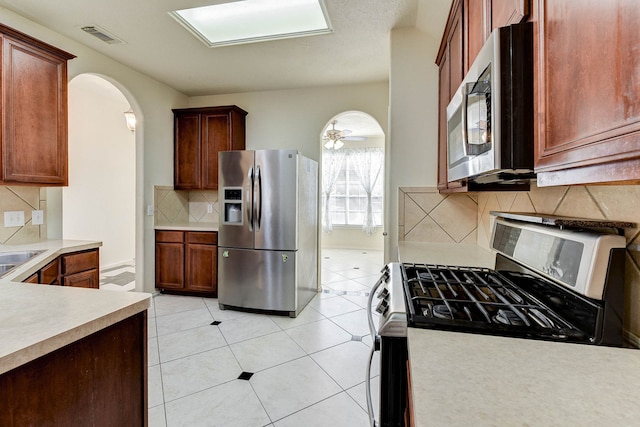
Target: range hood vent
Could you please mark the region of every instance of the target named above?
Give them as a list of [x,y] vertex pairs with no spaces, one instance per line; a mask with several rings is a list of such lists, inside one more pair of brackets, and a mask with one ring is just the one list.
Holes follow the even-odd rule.
[[80,28],[85,32],[95,37],[108,44],[125,44],[124,40],[121,39],[112,34],[100,27],[95,25],[85,26]]

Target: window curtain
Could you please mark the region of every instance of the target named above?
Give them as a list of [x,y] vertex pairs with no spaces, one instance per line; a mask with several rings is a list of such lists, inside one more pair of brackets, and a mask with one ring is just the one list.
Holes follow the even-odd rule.
[[346,152],[343,150],[323,149],[322,174],[322,183],[323,205],[322,226],[323,232],[331,233],[333,229],[330,210],[330,199],[331,195],[334,190],[335,184],[344,164],[346,156]]
[[351,151],[355,154],[351,157],[354,168],[359,177],[362,186],[367,196],[367,202],[365,218],[363,224],[363,231],[369,235],[373,234],[375,230],[375,226],[373,218],[372,193],[379,178],[383,171],[384,155],[383,149],[379,148],[366,148],[362,149],[355,149]]

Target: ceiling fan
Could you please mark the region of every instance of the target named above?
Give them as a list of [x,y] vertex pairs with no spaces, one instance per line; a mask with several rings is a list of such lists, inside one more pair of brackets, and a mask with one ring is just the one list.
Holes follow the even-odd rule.
[[358,141],[365,140],[365,137],[355,136],[348,136],[353,132],[347,129],[341,130],[335,129],[335,125],[337,124],[337,120],[334,120],[331,122],[332,128],[327,130],[323,140],[327,141],[324,145],[325,148],[330,149],[332,148],[336,150],[341,148],[345,145],[343,141],[351,140],[352,141]]

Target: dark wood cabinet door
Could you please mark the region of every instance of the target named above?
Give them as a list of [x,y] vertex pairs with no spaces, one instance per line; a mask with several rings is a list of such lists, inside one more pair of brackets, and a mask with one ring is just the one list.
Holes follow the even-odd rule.
[[214,294],[217,290],[217,246],[213,245],[199,244],[186,244],[187,264],[185,273],[186,285],[187,290]]
[[2,162],[2,180],[6,183],[24,183],[38,185],[67,185],[68,180],[67,153],[67,58],[48,52],[29,42],[6,35],[2,35],[2,138],[1,142]]
[[230,114],[202,114],[202,164],[203,176],[202,189],[218,190],[218,153],[222,151],[226,151],[231,149],[231,130]]
[[447,175],[448,170],[447,153],[447,124],[446,109],[450,99],[449,92],[449,62],[447,57],[444,57],[439,68],[439,110],[438,125],[438,190],[445,190],[447,187],[448,176]]
[[63,255],[61,258],[61,274],[66,275],[86,271],[92,269],[99,269],[99,249],[91,249],[93,250],[83,251]]
[[39,271],[39,283],[50,285],[59,285],[59,267],[60,261],[58,257],[44,267]]
[[184,271],[185,247],[184,243],[168,243],[156,242],[155,264],[156,276],[156,287],[162,289],[179,290],[184,289]]
[[458,3],[451,26],[448,39],[448,53],[450,80],[449,79],[450,87],[450,99],[459,87],[466,73],[465,54],[463,22],[462,8],[462,4]]
[[208,107],[188,109],[174,109],[174,188],[184,190],[218,190],[218,155],[219,151],[236,150],[241,150],[245,148],[245,117],[247,113],[236,106],[224,106],[220,107]]
[[62,277],[62,285],[65,286],[79,287],[99,289],[99,273],[97,269],[93,269],[91,270],[85,271],[68,275]]
[[522,22],[530,13],[530,0],[486,0],[489,2],[489,6],[488,10],[490,15],[490,30],[501,27]]
[[197,113],[187,113],[176,113],[174,118],[174,187],[177,189],[189,190],[187,189],[198,189],[202,187],[201,134],[201,116]]
[[640,9],[636,0],[609,0],[578,2],[569,2],[562,0],[538,0],[538,98],[537,103],[538,129],[535,164],[539,185],[583,184],[590,183],[640,180],[640,56],[637,51],[640,41]]
[[463,191],[466,187],[462,182],[448,183],[447,144],[447,124],[446,109],[451,99],[459,87],[465,75],[465,61],[463,15],[463,4],[461,0],[455,0],[452,5],[438,56],[436,62],[439,66],[438,133],[438,188],[440,192]]
[[33,274],[24,280],[23,279],[23,283],[27,283],[36,284],[40,283],[38,273],[35,273]]
[[490,17],[490,4],[491,0],[465,0],[464,7],[464,23],[466,47],[466,56],[465,73],[469,69],[490,33],[490,25],[489,21]]

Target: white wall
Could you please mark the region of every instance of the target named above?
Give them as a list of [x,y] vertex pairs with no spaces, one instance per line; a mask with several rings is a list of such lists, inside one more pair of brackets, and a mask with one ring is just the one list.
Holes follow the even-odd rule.
[[234,104],[247,111],[247,149],[282,148],[296,148],[306,156],[319,162],[321,150],[320,138],[322,131],[328,122],[337,114],[345,111],[356,110],[370,114],[377,120],[387,134],[388,84],[384,83],[312,88],[293,90],[254,92],[195,97],[190,98],[189,107],[196,107]]
[[[132,106],[140,125],[136,134],[136,188],[136,260],[145,267],[136,271],[136,289],[150,292],[154,290],[154,239],[153,216],[144,216],[144,205],[153,204],[153,185],[173,185],[173,116],[171,108],[181,108],[187,106],[187,97],[171,88],[115,61],[87,47],[3,8],[0,8],[0,21],[9,26],[78,56],[69,62],[69,79],[83,73],[92,73],[102,75],[117,86],[125,95]],[[47,225],[49,236],[54,238],[62,236],[61,189],[55,188],[47,191],[47,204],[48,208]]]
[[385,207],[391,211],[385,213],[390,225],[387,228],[389,235],[386,240],[385,255],[386,261],[397,259],[398,211],[398,187],[433,186],[437,185],[438,68],[434,63],[440,41],[425,33],[413,28],[391,30],[391,63],[389,87],[390,91],[390,110],[387,154],[388,188],[387,192],[389,202]]
[[136,157],[135,134],[125,126],[123,112],[129,110],[129,103],[121,92],[103,79],[94,75],[84,74],[74,78],[69,85],[69,140],[68,147],[69,169],[69,186],[63,189],[63,239],[98,240],[103,242],[100,252],[100,267],[105,268],[135,259],[135,223]]

